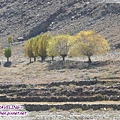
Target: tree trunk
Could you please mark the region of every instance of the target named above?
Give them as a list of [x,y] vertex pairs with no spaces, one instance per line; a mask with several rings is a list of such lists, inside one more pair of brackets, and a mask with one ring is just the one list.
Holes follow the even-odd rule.
[[52,62],[54,60],[54,56],[52,56]]
[[45,61],[46,56],[45,58],[45,56],[41,56],[41,61]]
[[34,57],[34,62],[36,62],[36,57]]
[[92,62],[90,56],[88,56],[88,63],[91,63]]
[[65,59],[65,56],[62,57],[64,62]]
[[63,59],[64,62],[65,58],[65,57],[68,55],[64,54],[66,55],[61,55]]
[[31,60],[31,56],[30,59],[30,64],[32,61]]
[[7,62],[9,62],[9,57],[7,57]]

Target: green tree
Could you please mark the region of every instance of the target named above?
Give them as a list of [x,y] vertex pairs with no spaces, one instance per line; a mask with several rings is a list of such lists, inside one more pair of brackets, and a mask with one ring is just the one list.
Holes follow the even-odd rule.
[[54,57],[59,55],[57,48],[57,42],[53,37],[48,41],[47,54],[47,55],[51,57],[52,59],[53,61],[54,59]]
[[9,47],[5,48],[4,53],[4,54],[7,59],[7,62],[9,62],[9,58],[11,57],[12,53],[11,49],[12,48]]
[[77,56],[84,55],[88,57],[88,61],[89,63],[93,62],[91,60],[91,56],[99,54],[104,54],[108,52],[109,50],[109,45],[107,41],[101,36],[93,31],[89,30],[90,31],[82,31],[78,33],[78,34],[74,36],[72,40],[71,41],[70,40],[68,44],[70,48],[69,53],[70,56]]
[[9,36],[8,38],[8,42],[9,44],[13,43],[13,39],[12,36]]
[[32,50],[32,42],[33,40],[31,38],[30,41],[29,39],[25,45],[24,50],[25,48],[25,56],[28,56],[30,59],[30,64],[32,62],[31,59],[33,57],[34,57]]
[[39,36],[38,41],[38,55],[40,56],[42,61],[44,61],[46,59],[47,55],[47,50],[48,42],[51,38],[51,36],[47,34],[43,34]]
[[33,53],[34,63],[36,61],[36,57],[38,57],[38,43],[39,37],[34,37],[36,38],[32,38],[31,41],[32,53]]

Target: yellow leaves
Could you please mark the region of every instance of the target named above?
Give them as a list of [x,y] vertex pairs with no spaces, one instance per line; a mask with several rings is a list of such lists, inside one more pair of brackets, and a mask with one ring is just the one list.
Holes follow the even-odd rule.
[[61,56],[62,55],[67,55],[68,53],[69,48],[68,45],[68,41],[70,38],[70,36],[68,35],[63,34],[61,35],[56,36],[55,35],[54,40],[58,42],[56,42],[56,47],[59,55]]
[[43,56],[46,57],[47,56],[47,52],[46,52],[48,44],[48,42],[51,38],[52,39],[50,35],[46,34],[43,34],[39,36],[38,45],[38,52],[39,56]]
[[69,48],[71,46],[76,42],[78,42],[76,40],[78,39],[74,38],[77,36],[70,36],[67,44],[68,44]]
[[108,52],[110,48],[108,42],[101,36],[93,31],[89,30],[90,31],[82,31],[77,34],[73,36],[67,35],[64,34],[51,37],[50,35],[46,34],[42,34],[39,36],[30,39],[25,46],[25,51],[27,56],[35,57],[39,56],[45,58],[47,56],[53,57],[58,56],[66,57],[67,55],[70,56],[74,56],[74,57],[83,55],[88,56],[89,60],[91,56],[97,54],[103,54]]
[[46,51],[48,44],[48,40],[52,39],[51,38],[51,36],[47,34],[42,34],[40,35],[35,37],[28,40],[25,46],[25,55],[29,57],[33,57],[36,58],[37,56],[41,56],[42,57],[43,55],[44,59],[47,55]]
[[[69,46],[73,46],[71,47],[70,48],[69,55],[73,55],[73,53],[75,53],[74,56],[81,56],[79,55],[91,56],[95,54],[101,54],[105,53],[109,51],[109,45],[108,43],[104,38],[93,31],[89,30],[90,31],[82,31],[77,34],[73,37],[76,40],[72,40],[69,42]],[[77,55],[75,54],[78,53]],[[81,52],[78,52],[79,51]]]
[[72,44],[69,48],[68,55],[70,57],[82,56],[81,55],[79,48],[79,44],[75,44],[73,46]]
[[32,49],[32,45],[33,37],[32,39],[28,40],[26,44],[25,45],[24,50],[25,48],[25,56],[32,57],[33,57]]
[[38,56],[38,39],[37,38],[33,38],[32,41],[32,46],[31,44],[33,56],[36,57]]
[[57,46],[57,41],[53,38],[49,40],[48,43],[47,51],[47,55],[51,57],[54,57],[58,55]]

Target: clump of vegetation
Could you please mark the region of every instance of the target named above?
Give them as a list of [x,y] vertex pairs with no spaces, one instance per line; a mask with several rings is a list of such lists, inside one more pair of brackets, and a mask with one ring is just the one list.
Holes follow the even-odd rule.
[[38,42],[38,54],[41,58],[42,62],[43,61],[45,60],[47,56],[47,52],[48,42],[51,38],[51,36],[47,34],[44,34],[40,35]]
[[8,43],[11,44],[13,43],[13,39],[12,36],[9,36],[8,39]]
[[115,82],[109,81],[108,81],[103,85],[108,86],[112,86],[114,83]]
[[12,53],[12,51],[10,47],[7,47],[6,49],[5,47],[4,54],[7,59],[7,62],[9,62],[9,58],[11,57]]
[[82,113],[84,111],[80,108],[76,108],[74,111],[78,113]]
[[88,57],[88,61],[89,63],[93,62],[91,60],[91,56],[98,54],[104,54],[108,52],[109,50],[109,45],[107,41],[101,36],[93,31],[89,30],[91,31],[82,31],[80,32],[71,39],[68,44],[69,44],[70,48],[69,52],[69,56],[73,56],[77,57],[83,55]]
[[54,59],[55,58],[53,57],[58,56],[57,45],[56,47],[57,43],[57,40],[56,42],[54,38],[53,40],[53,36],[52,39],[48,41],[47,54],[48,56],[52,58],[53,61]]
[[34,57],[32,49],[32,39],[28,40],[25,46],[25,55],[29,57],[30,59],[30,64],[31,62],[31,58]]
[[51,39],[51,36],[46,34],[43,34],[34,38],[29,39],[26,44],[25,47],[25,55],[29,57],[30,59],[30,64],[32,62],[31,59],[32,58],[34,58],[34,63],[36,61],[36,57],[40,56],[42,61],[44,61],[47,56],[47,52],[46,51],[48,44],[48,40]]
[[[67,46],[68,41],[70,38],[70,36],[68,35],[57,35],[59,36],[55,36],[54,39],[54,40],[56,44],[55,43],[56,53],[63,58],[63,62],[64,61],[66,56],[67,56],[69,49],[68,44]],[[53,47],[54,47],[54,46],[53,45]],[[48,50],[49,52],[49,49]]]
[[17,90],[18,88],[14,86],[13,86],[9,89],[13,90]]
[[69,84],[69,88],[70,90],[74,90],[77,86],[73,84]]
[[54,107],[49,109],[50,112],[54,112],[57,111],[57,108]]
[[98,54],[106,54],[109,50],[109,45],[107,41],[101,36],[93,31],[89,30],[91,31],[82,31],[80,32],[76,35],[72,36],[65,34],[55,36],[51,36],[47,34],[42,34],[34,38],[29,39],[25,46],[25,55],[29,57],[31,63],[31,59],[33,56],[34,60],[35,61],[36,61],[36,57],[39,56],[40,56],[42,61],[44,61],[48,55],[49,56],[53,58],[51,59],[54,60],[54,57],[57,56],[61,56],[64,62],[66,56],[74,57],[78,57],[82,55],[87,56],[88,58],[88,62],[91,63],[91,56]]

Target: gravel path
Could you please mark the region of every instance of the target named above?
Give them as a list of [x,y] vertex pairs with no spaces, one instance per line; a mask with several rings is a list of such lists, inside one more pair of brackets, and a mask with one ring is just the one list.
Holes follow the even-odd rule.
[[0,105],[14,105],[12,104],[17,105],[27,105],[25,104],[29,105],[33,105],[31,104],[36,105],[58,105],[71,104],[86,104],[90,105],[95,104],[115,104],[119,105],[120,103],[120,101],[96,101],[94,102],[0,102]]
[[[120,110],[114,110],[111,108],[102,108],[99,110],[95,110],[91,109],[84,111],[80,108],[74,109],[68,110],[70,111],[56,109],[54,108],[49,109],[51,110],[45,111],[34,111],[30,112],[26,111],[22,105],[27,104],[32,104],[36,105],[45,104],[57,104],[55,105],[64,104],[70,104],[70,102],[64,103],[65,102],[60,103],[56,103],[38,102],[38,103],[36,102],[32,103],[31,101],[30,103],[24,102],[3,102],[5,103],[0,102],[0,120],[120,120]],[[120,102],[118,101],[99,101],[95,102],[76,102],[73,104],[79,104],[77,103],[84,104],[102,104],[120,104]],[[11,106],[13,107],[9,108],[9,107],[3,109],[2,106],[8,106],[6,105]],[[19,112],[19,114],[14,115],[7,112],[15,113],[13,112]],[[3,114],[1,113],[5,112],[8,114]],[[17,106],[22,106],[19,108],[17,108]],[[16,109],[13,109],[14,108]]]
[[56,111],[52,112],[46,111],[42,112],[44,111],[40,112],[42,111],[38,112],[30,112],[26,115],[28,116],[18,117],[20,116],[16,117],[17,116],[11,117],[0,117],[0,120],[9,120],[7,119],[12,120],[120,120],[120,111],[106,110],[92,111],[94,110],[83,111],[79,111],[79,113],[71,110],[72,111],[64,111],[54,112]]

